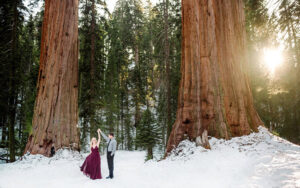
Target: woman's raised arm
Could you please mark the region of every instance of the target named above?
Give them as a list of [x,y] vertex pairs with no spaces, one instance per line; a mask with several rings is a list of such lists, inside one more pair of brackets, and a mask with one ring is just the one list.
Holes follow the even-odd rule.
[[98,136],[98,140],[97,145],[98,149],[101,141],[100,130],[100,129],[97,130]]

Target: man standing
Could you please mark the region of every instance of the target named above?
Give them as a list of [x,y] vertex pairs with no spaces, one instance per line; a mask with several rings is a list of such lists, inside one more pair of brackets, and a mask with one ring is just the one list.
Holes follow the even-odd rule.
[[106,141],[107,143],[107,159],[109,171],[109,176],[105,178],[107,179],[111,179],[113,178],[114,162],[114,157],[116,149],[117,143],[114,137],[114,135],[113,133],[109,133],[108,137],[99,129],[101,134]]

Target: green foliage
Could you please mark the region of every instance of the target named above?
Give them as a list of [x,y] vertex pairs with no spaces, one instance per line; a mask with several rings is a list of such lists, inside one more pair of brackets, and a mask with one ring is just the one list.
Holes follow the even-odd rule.
[[[167,140],[168,135],[167,130],[168,129],[167,124],[167,97],[166,66],[164,62],[165,54],[164,55],[165,45],[165,39],[163,34],[164,26],[164,9],[166,5],[165,2],[156,5],[152,10],[151,28],[152,28],[153,41],[155,48],[154,47],[153,58],[156,63],[154,66],[154,74],[155,76],[153,81],[154,83],[155,91],[156,109],[158,121],[156,122],[161,126],[162,136],[163,134],[161,148],[164,150]],[[180,71],[181,59],[181,5],[179,0],[169,1],[169,16],[168,14],[169,31],[168,36],[170,49],[169,63],[170,61],[170,86],[171,94],[170,98],[171,110],[171,125],[175,121],[176,115],[179,84],[180,79],[181,75]]]
[[31,129],[31,124],[35,95],[36,80],[39,66],[39,50],[37,32],[38,32],[36,28],[37,23],[32,15],[29,15],[28,20],[25,20],[25,16],[27,9],[24,5],[22,0],[16,1],[5,1],[0,4],[0,20],[1,24],[0,29],[1,34],[0,39],[1,43],[0,48],[0,52],[1,56],[0,61],[0,87],[1,91],[0,98],[0,105],[1,109],[0,118],[0,125],[2,133],[1,140],[1,147],[9,147],[10,153],[10,160],[13,161],[15,157],[14,155],[20,155],[22,154]]
[[[105,4],[101,1],[94,0],[96,1],[81,1],[80,6],[80,10],[82,15],[79,19],[79,38],[80,44],[79,55],[80,53],[79,62],[79,116],[81,124],[81,144],[86,145],[89,141],[86,140],[87,136],[93,137],[97,136],[96,133],[97,128],[102,125],[103,120],[97,114],[99,109],[103,107],[103,103],[104,75],[105,60],[106,56],[105,52],[105,39],[107,35],[106,26],[107,28],[107,21],[105,17],[107,14]],[[97,7],[100,7],[100,11],[104,13],[99,15]]]
[[142,117],[141,122],[136,131],[137,131],[136,143],[138,147],[140,147],[144,149],[147,149],[147,155],[146,160],[153,159],[153,148],[161,141],[160,134],[160,128],[156,123],[150,110],[148,109],[146,109],[143,114]]
[[28,137],[31,132],[32,126],[32,121],[34,105],[36,93],[36,78],[38,77],[39,61],[39,48],[37,45],[37,32],[35,28],[35,23],[33,17],[29,15],[29,20],[22,29],[22,33],[20,39],[20,43],[23,54],[20,61],[24,63],[20,64],[22,72],[20,74],[20,94],[21,98],[18,118],[19,120],[20,126],[23,130],[19,130],[20,134],[19,138],[20,140],[20,155],[25,148]]
[[[248,71],[255,104],[257,110],[265,124],[269,129],[277,132],[279,136],[283,137],[295,143],[300,144],[300,128],[299,124],[300,110],[300,86],[299,49],[299,19],[299,1],[282,0],[276,1],[272,8],[276,7],[270,15],[266,6],[265,1],[261,0],[246,0],[246,21],[248,41],[249,57]],[[275,48],[279,46],[283,47],[284,61],[282,65],[271,75],[264,65],[263,58],[263,48]]]

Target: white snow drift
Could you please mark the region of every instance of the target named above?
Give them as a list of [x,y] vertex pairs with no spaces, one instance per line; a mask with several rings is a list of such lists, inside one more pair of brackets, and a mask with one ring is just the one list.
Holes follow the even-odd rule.
[[[183,141],[175,151],[165,160],[159,162],[151,161],[144,163],[145,152],[141,152],[117,151],[115,159],[115,179],[111,180],[91,180],[85,176],[80,172],[79,168],[87,154],[82,155],[76,152],[72,152],[67,150],[61,150],[52,158],[47,158],[40,155],[28,155],[22,160],[9,164],[0,164],[0,188],[11,188],[20,187],[24,188],[55,187],[85,188],[83,187],[122,188],[162,188],[205,187],[287,187],[289,188],[300,187],[300,147],[271,134],[264,128],[260,127],[259,133],[253,133],[247,136],[234,138],[228,141],[215,139],[215,138],[210,139],[212,150],[206,150],[200,147],[196,147],[194,143],[187,141]],[[106,156],[102,156],[102,174],[104,178],[108,174]]]

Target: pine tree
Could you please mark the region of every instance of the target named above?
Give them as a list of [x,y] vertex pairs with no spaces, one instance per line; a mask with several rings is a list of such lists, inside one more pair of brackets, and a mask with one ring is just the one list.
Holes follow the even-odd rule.
[[[168,26],[172,32],[167,32],[165,31],[166,23],[166,2],[158,4],[152,9],[154,16],[151,21],[152,23],[152,28],[154,49],[153,56],[155,63],[154,68],[155,66],[154,74],[155,76],[153,81],[154,83],[157,105],[156,110],[157,108],[158,123],[160,124],[162,132],[162,138],[163,148],[165,147],[167,139],[169,135],[171,126],[174,121],[176,116],[177,100],[180,77],[181,46],[181,19],[180,2],[176,0],[171,0],[173,1],[169,1],[169,12],[167,21]],[[169,45],[169,58],[166,57],[167,54],[165,48],[166,42],[166,32],[168,37],[167,37]],[[169,64],[169,71],[166,70],[166,60],[168,59]],[[167,95],[168,87],[170,91],[169,104],[168,106],[168,99]],[[168,71],[169,76],[166,75]],[[170,118],[171,113],[171,120],[167,118]],[[169,110],[166,108],[169,106]],[[167,121],[171,122],[171,124]]]
[[138,147],[141,147],[147,150],[147,154],[146,159],[147,160],[153,159],[153,150],[156,145],[160,142],[159,129],[159,128],[156,123],[151,112],[149,108],[147,108],[143,113],[141,120],[141,124],[140,125],[137,129],[137,133],[136,142]]
[[18,0],[16,1],[6,1],[2,2],[0,6],[1,10],[0,16],[1,22],[1,46],[0,50],[1,56],[1,84],[2,90],[0,100],[1,98],[1,106],[3,110],[1,114],[1,124],[3,132],[2,137],[2,141],[4,144],[4,146],[9,148],[9,159],[12,163],[15,159],[16,151],[16,146],[18,143],[16,139],[16,119],[18,111],[18,103],[19,105],[18,97],[20,86],[20,79],[22,75],[20,67],[21,57],[21,39],[22,29],[24,21],[24,17],[23,12],[25,8],[23,4],[22,0]]
[[[106,28],[107,22],[105,16],[108,12],[103,1],[81,1],[81,5],[80,7],[82,15],[79,21],[80,25],[79,30],[80,50],[79,67],[79,78],[80,82],[79,91],[79,114],[82,127],[81,143],[85,145],[88,132],[90,136],[95,136],[98,124],[103,120],[97,114],[103,106],[102,103],[103,92],[104,70],[106,58],[105,49]],[[103,14],[99,14],[96,7],[100,7],[104,12]]]
[[36,79],[38,75],[39,63],[39,52],[36,39],[36,33],[37,33],[32,15],[30,15],[28,22],[24,26],[22,30],[21,45],[21,49],[23,49],[20,64],[20,72],[21,76],[20,81],[20,106],[18,118],[19,130],[18,139],[20,144],[19,149],[19,155],[21,155],[25,148],[26,142],[28,138],[29,134],[31,134],[32,126],[32,121],[33,111],[36,93]]

